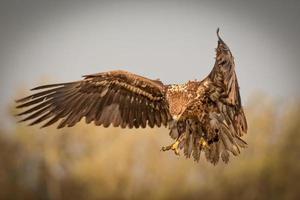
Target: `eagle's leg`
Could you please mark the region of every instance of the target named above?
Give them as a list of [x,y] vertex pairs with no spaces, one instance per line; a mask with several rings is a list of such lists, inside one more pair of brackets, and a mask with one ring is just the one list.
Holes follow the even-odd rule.
[[173,150],[176,155],[179,155],[179,151],[182,147],[179,146],[182,144],[182,140],[183,142],[186,136],[184,135],[186,134],[182,134],[178,137],[177,137],[176,141],[172,144],[167,146],[162,147],[161,150],[164,151]]
[[179,122],[174,120],[170,122],[170,131],[171,129],[170,136],[174,139],[176,139],[175,142],[170,145],[166,146],[164,146],[160,149],[163,151],[173,150],[176,155],[179,155],[180,145],[183,139],[184,134],[182,134],[185,130],[185,121],[181,121]]
[[179,145],[180,141],[178,139],[172,144],[167,146],[163,146],[161,150],[164,151],[173,150],[176,155],[179,155]]

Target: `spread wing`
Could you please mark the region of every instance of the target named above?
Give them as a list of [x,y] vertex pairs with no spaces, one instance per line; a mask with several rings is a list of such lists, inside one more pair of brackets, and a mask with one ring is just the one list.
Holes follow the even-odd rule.
[[238,147],[245,147],[246,144],[240,137],[247,132],[247,123],[242,106],[240,97],[238,81],[236,76],[234,59],[228,47],[220,37],[217,30],[218,38],[219,36],[218,46],[216,50],[216,59],[214,67],[208,78],[213,83],[210,92],[210,99],[215,102],[218,108],[210,111],[210,127],[212,131],[218,130],[219,141],[213,144],[211,149],[207,154],[208,159],[212,161],[217,160],[219,156],[219,152],[221,152],[221,156],[224,161],[227,162],[229,157],[228,151],[236,155],[240,152]]
[[27,97],[17,100],[18,105],[17,108],[30,108],[17,115],[21,116],[26,115],[21,121],[33,120],[30,125],[46,121],[42,128],[51,125],[60,120],[58,128],[67,127],[72,127],[84,117],[87,123],[93,122],[97,125],[102,125],[107,128],[111,123],[116,127],[123,127],[136,128],[140,127],[145,128],[147,125],[151,127],[164,125],[166,127],[170,117],[168,109],[168,105],[165,99],[165,87],[160,81],[152,80],[124,71],[111,71],[85,76],[83,80],[74,82],[55,84],[41,86],[31,89],[38,92]]

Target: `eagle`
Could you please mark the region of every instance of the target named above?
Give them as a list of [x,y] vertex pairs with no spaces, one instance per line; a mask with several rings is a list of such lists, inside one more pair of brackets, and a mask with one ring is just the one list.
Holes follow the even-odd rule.
[[57,128],[72,127],[84,118],[87,124],[92,122],[97,126],[107,127],[111,126],[125,128],[168,127],[170,137],[175,141],[170,145],[162,147],[162,151],[172,150],[178,156],[181,152],[188,158],[192,157],[195,161],[199,162],[201,151],[205,156],[207,161],[215,165],[221,160],[227,164],[231,153],[236,157],[240,152],[241,148],[245,148],[247,144],[241,137],[247,133],[247,121],[243,110],[235,67],[234,58],[229,48],[221,38],[217,29],[218,42],[214,67],[207,77],[200,81],[189,81],[183,84],[164,84],[159,80],[154,80],[125,71],[119,70],[104,72],[83,76],[82,80],[71,82],[44,85],[33,88],[34,94],[15,101],[18,109],[28,108],[17,113],[21,122],[31,120],[30,126],[43,122],[42,127],[47,127],[59,121]]

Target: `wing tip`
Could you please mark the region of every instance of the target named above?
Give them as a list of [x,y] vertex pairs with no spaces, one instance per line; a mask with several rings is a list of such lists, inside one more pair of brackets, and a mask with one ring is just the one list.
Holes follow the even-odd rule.
[[58,83],[50,84],[42,85],[29,89],[32,91],[44,89],[59,87],[63,87],[68,85],[73,84],[79,81],[75,81],[73,82]]
[[216,31],[217,35],[218,36],[219,36],[219,32],[220,28],[218,26]]
[[216,31],[217,36],[219,41],[223,42],[222,38],[220,36],[220,28],[218,27]]

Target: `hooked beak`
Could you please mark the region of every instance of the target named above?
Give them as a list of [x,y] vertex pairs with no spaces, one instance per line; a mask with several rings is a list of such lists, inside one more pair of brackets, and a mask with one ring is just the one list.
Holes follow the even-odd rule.
[[180,119],[181,115],[181,114],[177,115],[173,115],[173,120],[178,121]]

